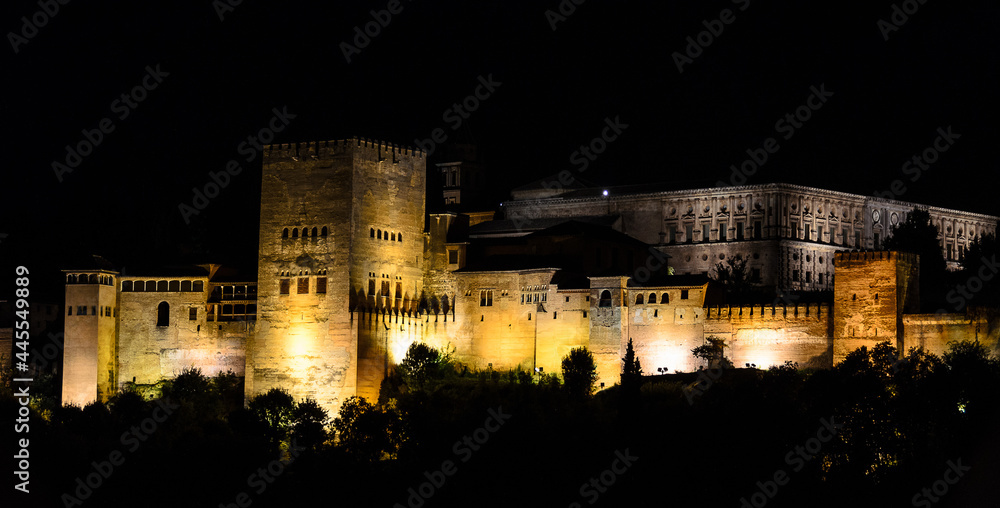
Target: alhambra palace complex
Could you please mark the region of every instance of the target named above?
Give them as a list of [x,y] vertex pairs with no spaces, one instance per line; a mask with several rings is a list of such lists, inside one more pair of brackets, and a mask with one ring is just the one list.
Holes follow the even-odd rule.
[[[353,394],[376,400],[381,380],[415,341],[454,351],[455,359],[471,367],[560,373],[561,359],[574,347],[585,346],[595,355],[601,387],[618,383],[627,341],[631,339],[645,372],[698,370],[700,363],[690,352],[712,335],[726,339],[727,354],[738,367],[751,362],[761,368],[793,361],[803,367],[830,367],[857,347],[889,340],[904,352],[915,345],[941,355],[950,339],[976,339],[997,345],[986,326],[964,313],[918,314],[919,259],[914,255],[879,250],[880,241],[915,207],[912,203],[785,184],[770,184],[678,190],[651,186],[596,189],[557,186],[544,181],[515,189],[501,207],[503,214],[466,212],[426,213],[426,154],[376,141],[353,139],[267,146],[263,163],[258,274],[237,276],[218,264],[165,269],[157,273],[124,274],[96,255],[93,265],[66,269],[63,403],[83,404],[108,398],[127,383],[150,386],[196,366],[208,375],[229,370],[244,378],[248,398],[279,386],[298,399],[311,397],[335,414],[342,402]],[[707,278],[715,264],[735,255],[746,258],[754,280],[779,292],[832,291],[832,301],[807,304],[791,297],[742,306],[721,305],[721,290]],[[927,206],[951,269],[977,235],[996,232],[998,217]],[[474,162],[458,160],[439,164],[446,204],[468,204],[480,170]]]

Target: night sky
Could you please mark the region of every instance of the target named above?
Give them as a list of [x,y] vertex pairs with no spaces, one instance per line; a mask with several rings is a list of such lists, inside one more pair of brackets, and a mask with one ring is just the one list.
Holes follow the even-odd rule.
[[[904,180],[903,200],[1000,215],[992,180],[998,131],[994,95],[998,88],[997,29],[1000,7],[994,2],[927,2],[896,27],[892,1],[871,2],[862,7],[836,2],[775,2],[752,0],[697,2],[586,1],[577,6],[566,0],[559,18],[560,2],[327,2],[267,2],[247,0],[231,9],[226,2],[67,3],[54,16],[42,16],[37,1],[5,1],[0,27],[5,33],[2,113],[7,131],[0,191],[0,259],[7,274],[19,263],[35,268],[37,289],[59,302],[57,270],[88,254],[101,254],[125,269],[165,263],[213,260],[255,268],[259,218],[260,156],[248,162],[239,145],[268,124],[276,107],[295,115],[274,142],[334,139],[357,135],[409,146],[441,127],[450,140],[474,140],[497,182],[509,188],[565,170],[597,186],[668,180],[681,188],[729,179],[731,170],[773,136],[779,147],[747,183],[786,182],[863,194],[888,191],[894,179]],[[187,225],[177,207],[235,158],[244,169]],[[113,129],[73,171],[57,175],[52,162],[66,163],[66,145],[77,145],[106,118]],[[602,133],[607,118],[628,125],[582,173],[570,154]],[[903,163],[932,146],[939,128],[961,135],[927,170],[904,172]],[[775,123],[807,102],[812,86],[832,93],[790,136]],[[398,10],[347,63],[341,43],[354,44],[355,28],[376,23],[370,10]],[[491,76],[500,85],[458,124],[452,109]],[[158,66],[161,74],[143,100],[124,107],[121,99]],[[705,44],[679,71],[676,59],[702,31]],[[10,41],[23,31],[21,16],[46,21],[29,39]],[[917,1],[895,4],[912,11]]]

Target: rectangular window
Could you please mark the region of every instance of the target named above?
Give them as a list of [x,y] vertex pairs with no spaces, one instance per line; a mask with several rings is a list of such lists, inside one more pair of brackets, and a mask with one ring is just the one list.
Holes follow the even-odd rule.
[[91,315],[95,315],[94,316],[98,315],[97,308],[96,306],[91,306]]
[[110,306],[106,306],[105,311],[105,316],[106,316],[110,317],[112,315],[111,308]]
[[493,290],[481,290],[480,299],[481,297],[480,304],[482,306],[492,306],[493,296]]
[[719,225],[718,238],[720,242],[722,242],[726,241],[726,237],[727,227],[724,223]]
[[790,222],[790,237],[796,239],[798,238],[798,222],[794,220]]
[[844,227],[842,233],[842,245],[844,246],[848,246],[849,230],[847,227]]
[[189,310],[189,320],[196,320],[197,318],[197,308],[195,307],[190,307]]
[[880,234],[878,233],[874,233],[873,238],[873,248],[878,251],[880,244]]
[[751,273],[751,282],[758,283],[760,282],[761,278],[761,272],[760,268],[752,268]]
[[808,225],[806,225],[804,232],[805,237],[803,238],[807,241],[811,241],[811,227]]
[[862,247],[861,238],[861,231],[855,231],[854,247],[856,248],[860,248]]
[[817,280],[818,284],[822,284],[823,282],[823,275],[822,273],[818,273],[817,276]]
[[823,226],[817,226],[817,241],[821,242],[825,241],[823,239]]
[[676,227],[672,225],[667,227],[667,242],[671,244],[676,243]]
[[812,282],[812,278],[811,273],[810,271],[807,271],[805,275],[805,281],[806,283],[810,283]]
[[753,238],[756,239],[761,239],[762,237],[762,225],[761,221],[755,221],[753,227]]
[[448,260],[449,264],[457,264],[458,262],[458,251],[454,250],[452,250],[448,252]]
[[390,286],[389,281],[385,280],[383,280],[381,284],[381,296],[387,297],[390,296]]
[[309,290],[309,279],[306,277],[301,277],[297,279],[297,294],[308,294]]
[[682,289],[680,293],[680,299],[684,300],[688,299],[689,295],[689,290],[685,289]]
[[280,279],[280,285],[279,294],[284,295],[288,295],[290,291],[290,279]]
[[87,307],[85,306],[78,306],[77,309],[77,315],[79,316],[83,316],[87,315]]
[[68,310],[68,316],[72,316],[73,314],[72,310],[72,306],[67,306]]
[[793,270],[792,273],[792,280],[796,282],[800,281],[799,280],[799,270]]
[[744,240],[744,223],[742,222],[737,222],[736,225],[736,240]]
[[953,245],[949,244],[946,245],[947,256],[947,260],[949,260],[949,261],[953,259]]
[[102,317],[104,316],[104,307],[102,306],[99,311],[100,312],[99,316]]
[[325,294],[327,291],[327,283],[328,277],[319,277],[316,281],[316,294]]
[[689,224],[685,226],[685,242],[688,243],[693,243],[693,225]]

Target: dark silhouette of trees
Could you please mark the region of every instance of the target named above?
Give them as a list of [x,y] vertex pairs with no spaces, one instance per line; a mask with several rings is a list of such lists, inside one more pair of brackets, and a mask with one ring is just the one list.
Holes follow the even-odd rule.
[[578,397],[585,397],[591,395],[597,378],[596,365],[592,353],[585,347],[573,348],[568,355],[562,359],[561,365],[565,389],[572,395]]
[[931,222],[929,212],[915,207],[907,216],[906,220],[893,227],[884,243],[884,249],[911,253],[919,255],[920,271],[920,280],[919,285],[922,311],[933,311],[945,307],[946,271],[946,263],[942,254],[942,248],[939,242],[937,228]]
[[636,356],[633,346],[633,342],[630,337],[627,344],[625,357],[622,359],[623,365],[621,376],[621,383],[623,388],[627,390],[637,390],[641,384],[642,380],[642,368],[639,360]]
[[703,360],[707,362],[709,368],[732,368],[733,364],[725,355],[725,340],[715,336],[706,337],[707,344],[693,348],[692,353],[695,357]]
[[338,444],[348,455],[361,462],[374,463],[382,460],[395,458],[406,439],[402,417],[392,404],[370,404],[363,397],[353,396],[347,399],[341,407],[339,416],[333,420],[333,426],[336,431]]

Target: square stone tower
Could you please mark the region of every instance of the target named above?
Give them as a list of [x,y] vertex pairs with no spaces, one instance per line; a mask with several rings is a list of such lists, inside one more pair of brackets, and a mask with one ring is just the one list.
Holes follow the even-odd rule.
[[898,348],[902,347],[903,332],[902,317],[903,313],[916,313],[919,309],[919,257],[914,254],[891,251],[836,252],[834,260],[836,279],[834,287],[833,361],[836,365],[850,352],[862,346],[871,347],[880,342],[888,341]]
[[82,407],[99,400],[104,403],[117,392],[116,373],[118,306],[116,286],[119,273],[106,268],[84,270],[64,270],[66,277],[65,304],[67,311],[64,341],[64,362],[62,380],[62,405],[72,404]]
[[[377,397],[382,377],[388,368],[389,333],[399,329],[388,325],[389,317],[413,312],[422,289],[426,180],[426,157],[423,152],[357,137],[343,140],[265,146],[263,165],[258,272],[258,315],[256,332],[248,347],[246,381],[248,398],[276,387],[288,390],[296,400],[311,397],[334,415],[345,398],[358,394],[371,400]],[[357,325],[365,312],[387,317],[378,327]]]

